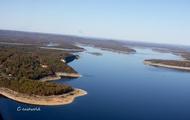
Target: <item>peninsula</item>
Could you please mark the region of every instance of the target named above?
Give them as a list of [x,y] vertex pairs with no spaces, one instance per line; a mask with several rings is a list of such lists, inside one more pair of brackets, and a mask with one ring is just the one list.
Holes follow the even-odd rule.
[[51,82],[46,82],[48,81],[61,79],[61,77],[80,77],[81,75],[77,73],[74,69],[67,64],[67,63],[77,57],[71,53],[54,50],[48,50],[42,49],[37,46],[13,45],[8,45],[2,44],[4,45],[0,45],[0,94],[6,97],[14,100],[20,102],[29,104],[42,105],[62,105],[71,103],[76,97],[85,95],[88,93],[85,91],[80,89],[74,88],[68,85],[63,84],[59,84]]
[[167,60],[155,59],[151,59],[149,60],[145,60],[144,63],[145,64],[158,67],[170,68],[173,69],[185,71],[190,71],[190,61],[186,60],[180,60],[182,61],[178,60]]

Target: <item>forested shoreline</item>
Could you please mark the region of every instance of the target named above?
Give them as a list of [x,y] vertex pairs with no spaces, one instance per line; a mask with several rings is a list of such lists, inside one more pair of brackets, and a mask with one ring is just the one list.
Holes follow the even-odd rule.
[[74,69],[62,61],[60,60],[72,54],[67,52],[51,50],[44,50],[37,47],[39,46],[26,46],[0,45],[0,87],[3,87],[11,89],[21,93],[25,93],[30,95],[32,94],[44,96],[55,95],[63,94],[72,91],[73,89],[71,86],[62,84],[58,84],[50,82],[42,82],[38,80],[40,79],[49,76],[55,76],[56,72],[73,73],[77,73]]

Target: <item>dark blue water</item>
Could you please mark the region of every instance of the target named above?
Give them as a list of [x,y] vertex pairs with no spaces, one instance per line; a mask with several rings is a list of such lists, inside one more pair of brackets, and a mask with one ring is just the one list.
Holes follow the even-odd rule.
[[35,107],[35,106],[23,104],[4,98],[0,98],[0,111],[4,118],[11,120],[18,120],[22,119],[33,120],[82,120],[190,120],[190,73],[147,66],[143,64],[143,60],[149,58],[175,59],[179,59],[181,58],[171,54],[154,52],[149,49],[137,49],[137,53],[129,55],[110,52],[87,47],[89,51],[104,53],[102,56],[97,56],[86,53],[80,53],[80,59],[70,63],[79,73],[83,75],[81,78],[72,80],[65,80],[65,79],[55,82],[62,83],[66,83],[78,88],[84,89],[89,93],[87,95],[76,99],[72,104],[61,106],[52,106],[50,107],[40,106],[41,110],[40,112],[17,112],[17,106],[26,107]]

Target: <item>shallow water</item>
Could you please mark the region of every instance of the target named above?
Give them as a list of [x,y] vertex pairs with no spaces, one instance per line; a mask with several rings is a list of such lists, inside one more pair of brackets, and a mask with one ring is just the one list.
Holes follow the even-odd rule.
[[55,82],[69,84],[74,87],[83,89],[87,91],[88,95],[76,99],[72,104],[60,106],[54,106],[48,107],[44,106],[40,106],[41,111],[37,112],[18,112],[16,107],[35,107],[37,106],[23,104],[1,97],[0,100],[0,112],[5,119],[9,120],[11,119],[16,120],[22,119],[35,120],[33,119],[40,120],[44,119],[47,120],[116,120],[170,120],[190,120],[190,73],[167,69],[148,66],[143,64],[143,60],[151,58],[174,59],[180,59],[180,57],[167,53],[160,53],[147,49],[134,48],[137,50],[137,54],[120,54],[88,47],[84,48],[91,52],[99,52],[103,54],[102,56],[97,56],[86,53],[87,52],[80,53],[80,59],[70,63],[83,77],[76,79],[69,80],[63,79]]

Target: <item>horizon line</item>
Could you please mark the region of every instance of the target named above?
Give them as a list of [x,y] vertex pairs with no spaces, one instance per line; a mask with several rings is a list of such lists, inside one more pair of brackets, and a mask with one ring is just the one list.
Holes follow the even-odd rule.
[[179,46],[181,46],[190,47],[190,45],[181,44],[173,43],[175,44],[171,43],[163,43],[153,42],[145,41],[135,40],[121,39],[113,38],[99,37],[83,35],[69,34],[50,32],[35,31],[29,30],[24,30],[8,29],[0,29],[0,31],[6,31],[19,32],[28,33],[43,34],[45,35],[46,34],[52,35],[65,36],[75,37],[87,39],[90,39],[103,40],[117,41],[124,42],[139,43],[151,44],[164,45]]

